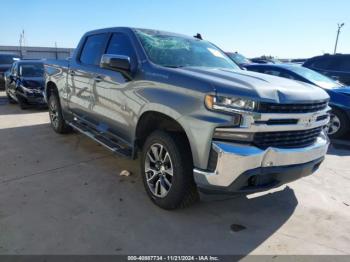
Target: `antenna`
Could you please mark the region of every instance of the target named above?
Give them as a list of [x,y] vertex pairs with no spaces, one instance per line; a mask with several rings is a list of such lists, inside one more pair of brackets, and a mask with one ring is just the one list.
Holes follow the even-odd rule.
[[200,33],[196,33],[198,34],[194,35],[194,39],[195,38],[202,40],[203,40],[203,39]]

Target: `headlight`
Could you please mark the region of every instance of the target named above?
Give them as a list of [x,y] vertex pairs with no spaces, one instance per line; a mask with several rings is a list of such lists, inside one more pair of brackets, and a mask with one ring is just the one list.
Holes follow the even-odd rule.
[[215,110],[230,112],[235,112],[235,110],[253,111],[256,107],[256,102],[252,100],[242,98],[234,97],[216,96],[210,95],[206,95],[205,99],[205,103],[208,109]]

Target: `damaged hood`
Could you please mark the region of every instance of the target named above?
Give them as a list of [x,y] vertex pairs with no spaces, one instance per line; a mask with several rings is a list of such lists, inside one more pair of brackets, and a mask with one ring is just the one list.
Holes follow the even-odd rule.
[[279,77],[249,71],[241,70],[215,69],[191,67],[181,68],[182,71],[186,71],[186,73],[191,73],[194,77],[209,81],[218,95],[227,95],[245,97],[258,101],[278,103],[308,103],[314,101],[326,100],[330,98],[325,91],[318,87],[301,82]]
[[43,77],[21,77],[21,81],[22,85],[23,85],[28,88],[35,88],[42,89],[44,87],[45,81]]

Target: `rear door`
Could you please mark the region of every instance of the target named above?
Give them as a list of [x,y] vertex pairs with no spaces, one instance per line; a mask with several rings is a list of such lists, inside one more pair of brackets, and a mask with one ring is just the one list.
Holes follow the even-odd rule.
[[80,119],[95,125],[97,123],[93,123],[92,110],[92,87],[96,70],[98,70],[101,57],[106,47],[109,35],[108,33],[102,33],[98,34],[87,36],[80,53],[78,55],[76,60],[72,60],[69,68],[67,81],[68,93],[68,106],[73,113]]
[[[112,133],[127,142],[131,142],[131,125],[132,113],[128,103],[129,100],[128,93],[132,91],[132,87],[133,81],[121,72],[102,68],[100,68],[96,71],[95,80],[92,86],[92,93],[93,97],[92,108],[96,121],[99,121],[98,129],[101,131],[108,131]],[[135,68],[137,63],[136,54],[129,36],[125,33],[120,32],[116,32],[112,34],[105,52],[107,54],[121,55],[130,57],[131,64],[131,68]]]

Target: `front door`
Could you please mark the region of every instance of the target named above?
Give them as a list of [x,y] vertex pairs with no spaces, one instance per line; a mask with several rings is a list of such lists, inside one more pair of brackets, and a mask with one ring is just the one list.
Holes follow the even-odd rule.
[[[128,106],[128,93],[133,91],[132,90],[133,81],[122,72],[100,68],[99,68],[95,76],[95,80],[92,86],[92,92],[93,98],[92,105],[92,109],[95,119],[99,121],[99,127],[100,131],[109,131],[121,138],[125,141],[130,142],[132,136],[130,130],[132,115],[132,111]],[[136,67],[136,56],[129,37],[123,33],[113,33],[106,50],[106,54],[122,55],[130,57],[132,70]]]

